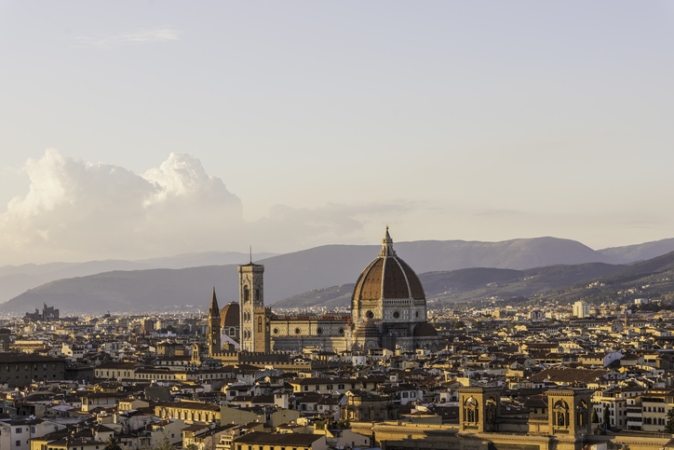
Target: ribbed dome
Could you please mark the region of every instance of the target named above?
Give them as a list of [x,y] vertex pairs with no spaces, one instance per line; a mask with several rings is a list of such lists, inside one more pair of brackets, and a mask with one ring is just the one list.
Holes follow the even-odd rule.
[[416,274],[403,260],[398,257],[393,249],[392,242],[387,228],[381,251],[378,256],[362,272],[354,288],[353,299],[358,300],[401,299],[425,299],[423,288]]
[[236,327],[240,325],[239,310],[239,304],[234,302],[228,304],[220,310],[220,327]]

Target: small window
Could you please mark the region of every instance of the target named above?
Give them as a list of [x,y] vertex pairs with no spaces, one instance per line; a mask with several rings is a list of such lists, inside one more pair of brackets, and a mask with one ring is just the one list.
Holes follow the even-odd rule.
[[22,429],[21,427],[17,427],[15,432],[16,434],[20,434],[22,433]]

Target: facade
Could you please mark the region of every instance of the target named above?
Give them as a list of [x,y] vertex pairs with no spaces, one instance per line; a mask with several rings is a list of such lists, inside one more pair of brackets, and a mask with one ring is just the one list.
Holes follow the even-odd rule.
[[27,386],[36,381],[65,380],[65,367],[66,361],[63,359],[37,355],[5,353],[0,353],[0,384],[6,384],[10,387],[22,387]]

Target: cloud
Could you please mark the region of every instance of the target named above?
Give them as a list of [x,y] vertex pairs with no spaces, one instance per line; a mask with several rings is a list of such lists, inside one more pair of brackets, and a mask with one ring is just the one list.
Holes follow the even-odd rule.
[[228,190],[221,179],[208,174],[198,159],[183,153],[173,153],[157,167],[140,174],[109,164],[85,162],[68,157],[53,149],[48,149],[41,158],[27,160],[24,170],[30,180],[28,192],[10,201],[5,212],[0,214],[0,264],[17,264],[29,262],[101,260],[111,258],[134,259],[204,251],[246,250],[250,243],[261,251],[288,251],[336,242],[369,242],[365,237],[372,234],[367,225],[374,217],[377,228],[387,221],[383,217],[395,217],[405,213],[411,206],[393,203],[383,204],[330,204],[315,208],[296,208],[285,205],[275,205],[263,219],[247,223],[243,218],[243,205],[240,199]]
[[[0,252],[5,259],[18,258],[24,261],[101,259],[141,256],[147,254],[169,254],[191,248],[201,250],[217,243],[217,235],[224,229],[232,231],[243,226],[241,201],[229,192],[221,180],[207,175],[199,161],[185,154],[173,154],[158,168],[139,175],[120,167],[107,164],[83,162],[65,156],[56,150],[48,149],[42,158],[28,160],[24,169],[30,180],[29,192],[10,201],[5,212],[0,215]],[[3,261],[11,264],[16,260]]]
[[113,48],[125,45],[131,45],[156,42],[163,42],[179,40],[182,32],[168,28],[158,28],[160,29],[138,31],[133,33],[126,33],[104,37],[95,38],[87,37],[79,37],[78,41],[82,44],[87,46],[105,48]]

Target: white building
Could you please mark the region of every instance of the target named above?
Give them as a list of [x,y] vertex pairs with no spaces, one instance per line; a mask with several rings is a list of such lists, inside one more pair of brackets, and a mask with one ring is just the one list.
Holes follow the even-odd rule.
[[584,301],[580,300],[573,304],[573,316],[580,318],[586,318],[590,316],[590,305]]

